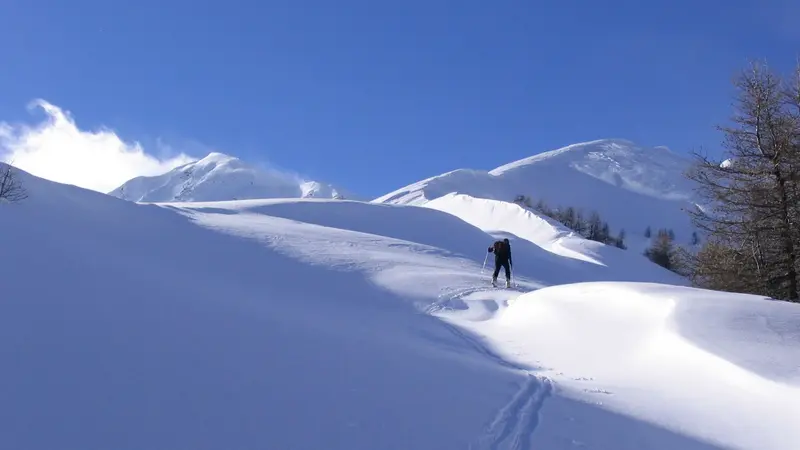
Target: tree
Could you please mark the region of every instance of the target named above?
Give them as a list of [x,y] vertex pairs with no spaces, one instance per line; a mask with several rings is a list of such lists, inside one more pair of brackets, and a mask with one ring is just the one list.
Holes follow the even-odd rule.
[[619,233],[615,243],[616,247],[623,249],[627,248],[624,242],[625,237],[625,233],[624,229],[621,229]]
[[577,233],[582,236],[586,236],[587,229],[588,227],[582,211],[578,210],[576,212],[574,225],[573,230]]
[[607,222],[603,222],[603,223],[600,230],[600,234],[599,238],[600,242],[606,243],[610,242],[611,237],[610,234],[610,230],[609,226]]
[[531,208],[532,207],[530,197],[521,194],[516,196],[514,202],[521,205]]
[[651,228],[652,227],[648,226],[645,231],[644,233],[644,237],[649,238],[650,238],[652,234]]
[[689,262],[687,275],[694,284],[708,289],[733,292],[767,295],[771,296],[770,292],[774,291],[762,283],[757,262],[743,253],[727,246],[712,242],[705,245],[692,257],[687,258]]
[[15,174],[15,169],[10,164],[0,163],[0,202],[5,202],[14,203],[19,202],[27,198],[27,192]]
[[692,233],[690,245],[695,246],[699,244],[699,237],[696,231],[692,232]]
[[673,241],[670,237],[669,233],[665,230],[659,230],[654,242],[644,253],[651,261],[669,270],[675,270],[675,249],[673,245]]
[[552,217],[552,212],[547,204],[541,199],[537,202],[537,203],[534,209],[539,212],[549,217]]
[[[796,225],[800,215],[800,81],[800,65],[790,83],[785,83],[762,65],[754,64],[735,79],[735,86],[738,91],[732,125],[723,127],[725,155],[720,161],[695,153],[695,164],[687,175],[699,185],[698,193],[709,207],[689,211],[696,226],[707,233],[705,244],[695,261],[696,280],[704,287],[717,286],[726,290],[761,294],[792,301],[800,301],[798,289],[797,249],[800,244],[800,230]],[[743,275],[742,268],[752,271],[752,276]]]
[[602,230],[602,223],[601,219],[599,215],[595,210],[590,215],[587,224],[588,226],[586,232],[587,232],[586,237],[591,240],[600,241]]
[[572,207],[568,207],[563,214],[563,218],[562,223],[570,229],[574,229],[575,225],[576,217],[575,209]]
[[[583,212],[572,207],[561,208],[563,207],[550,208],[543,200],[539,200],[536,205],[535,210],[540,213],[557,221],[574,231],[585,238],[610,245],[615,245],[620,248],[625,249],[626,247],[623,242],[625,232],[621,230],[619,238],[612,237],[608,222],[603,221],[598,212],[592,211],[588,220],[584,219]],[[515,201],[519,201],[522,197],[518,196]]]

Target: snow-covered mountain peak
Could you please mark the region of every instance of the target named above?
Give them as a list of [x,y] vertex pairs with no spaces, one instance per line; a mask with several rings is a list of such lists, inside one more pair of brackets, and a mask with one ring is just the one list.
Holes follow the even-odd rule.
[[247,166],[239,159],[233,156],[217,152],[212,152],[203,158],[191,163],[189,163],[182,167],[184,173],[191,173],[196,176],[200,175],[205,176],[214,171],[231,171],[247,169]]
[[643,236],[648,228],[655,230],[662,228],[672,229],[681,242],[688,242],[694,229],[686,210],[696,206],[693,196],[693,185],[684,175],[691,161],[663,147],[644,147],[626,139],[601,139],[574,144],[521,159],[490,170],[458,169],[414,183],[373,200],[378,203],[406,204],[422,206],[438,198],[455,193],[478,198],[514,202],[522,198],[532,205],[542,201],[550,208],[574,208],[588,214],[591,210],[599,213],[615,232],[624,229],[628,237]]
[[618,187],[645,195],[672,200],[687,200],[692,197],[690,184],[684,179],[683,173],[690,163],[687,159],[674,153],[665,146],[649,147],[642,147],[627,139],[603,139],[593,141],[578,143],[554,150],[545,152],[500,166],[488,173],[497,176],[524,170],[534,164],[556,165],[570,168]]
[[240,159],[233,156],[218,152],[212,152],[203,158],[193,163],[193,164],[197,166],[220,165],[243,164]]
[[272,168],[262,168],[247,164],[239,158],[219,152],[212,152],[203,158],[176,168],[162,175],[149,177],[140,177],[130,180],[109,194],[116,197],[137,202],[215,201],[266,198],[302,198],[306,197],[341,198],[353,198],[353,196],[341,189],[322,182],[306,180],[297,175]]

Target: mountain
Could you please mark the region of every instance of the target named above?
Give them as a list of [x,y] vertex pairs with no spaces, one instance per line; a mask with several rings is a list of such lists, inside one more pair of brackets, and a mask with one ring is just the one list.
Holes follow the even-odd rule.
[[609,225],[613,234],[624,228],[629,239],[641,239],[649,226],[654,234],[660,228],[672,229],[679,243],[689,243],[694,229],[686,210],[696,207],[692,183],[683,176],[691,161],[663,147],[645,148],[625,139],[604,139],[581,143],[542,153],[486,171],[469,169],[459,169],[414,183],[373,200],[378,203],[422,205],[450,193],[466,194],[472,197],[510,201],[526,196],[533,207],[541,200],[551,208],[572,208],[583,210],[586,217],[595,210]]
[[[458,449],[597,448],[625,450],[795,449],[800,441],[800,367],[799,305],[751,296],[688,288],[683,279],[634,253],[583,239],[553,221],[513,202],[451,193],[439,196],[424,207],[329,199],[269,199],[141,204],[19,173],[29,198],[0,205],[0,288],[0,354],[4,355],[0,388],[0,442],[3,448],[45,449],[126,448]],[[496,236],[512,236],[515,286],[497,289],[490,287],[486,248]]]
[[304,198],[308,197],[335,198],[353,198],[351,194],[330,185],[314,181],[307,181],[286,173],[271,169],[260,169],[247,165],[239,159],[228,155],[214,152],[199,160],[176,168],[164,174],[156,176],[133,178],[108,194],[115,197],[136,202],[210,201],[262,198]]

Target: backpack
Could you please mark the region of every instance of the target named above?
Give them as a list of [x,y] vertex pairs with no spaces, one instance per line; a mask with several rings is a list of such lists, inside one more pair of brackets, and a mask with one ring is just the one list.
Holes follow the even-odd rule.
[[504,256],[508,254],[507,248],[504,241],[497,241],[493,243],[493,248],[495,255],[500,256]]

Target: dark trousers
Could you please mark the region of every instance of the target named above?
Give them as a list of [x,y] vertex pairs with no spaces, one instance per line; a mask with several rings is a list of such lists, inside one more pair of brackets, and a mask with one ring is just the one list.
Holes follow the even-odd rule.
[[510,269],[509,260],[505,259],[506,260],[495,260],[495,269],[493,274],[493,278],[497,278],[499,274],[500,268],[503,267],[505,271],[506,280],[510,280],[511,273]]

